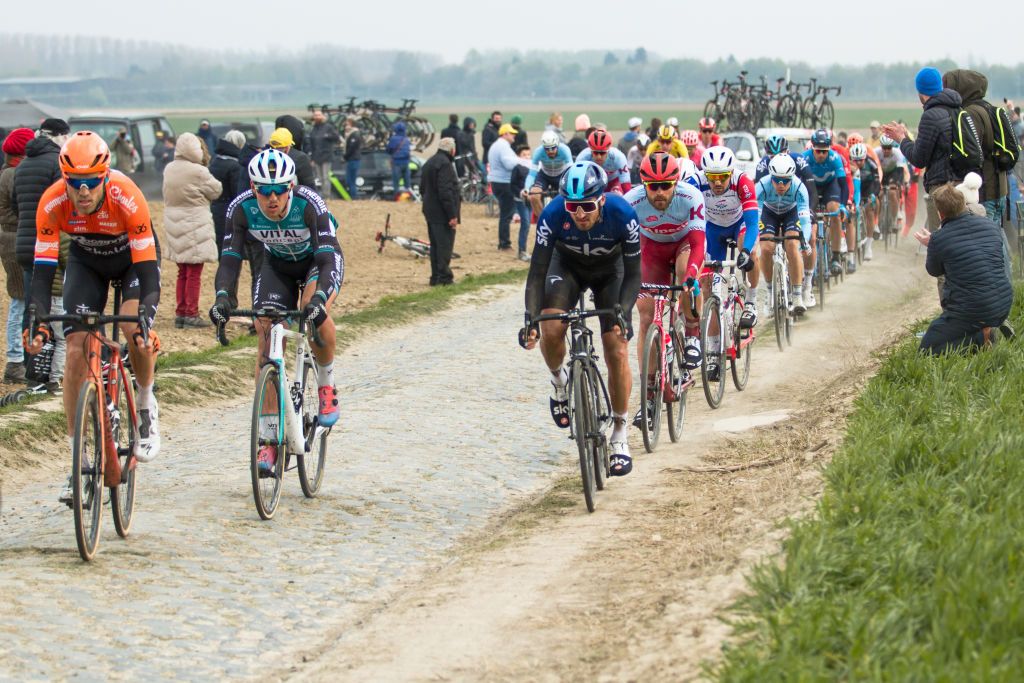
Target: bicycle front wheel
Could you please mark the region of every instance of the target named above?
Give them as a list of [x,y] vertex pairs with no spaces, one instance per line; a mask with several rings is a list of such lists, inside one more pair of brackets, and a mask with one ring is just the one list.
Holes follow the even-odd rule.
[[320,436],[313,442],[318,424],[319,400],[316,373],[312,360],[307,358],[303,370],[303,394],[302,417],[304,444],[304,452],[298,456],[297,463],[300,485],[304,495],[309,499],[316,496],[322,484],[326,459],[326,430],[321,430]]
[[816,259],[818,297],[816,303],[820,310],[824,310],[825,288],[830,266],[828,259],[828,241],[819,236],[817,248],[817,261]]
[[784,351],[784,346],[783,342],[785,317],[787,313],[785,301],[785,294],[783,290],[784,284],[784,280],[782,271],[783,265],[775,261],[773,266],[772,287],[772,301],[769,303],[772,308],[774,330],[779,351]]
[[682,428],[684,423],[689,385],[689,376],[684,364],[684,332],[681,321],[677,320],[672,332],[673,352],[668,360],[668,376],[666,380],[673,391],[675,400],[666,404],[669,437],[672,442],[678,442],[682,435]]
[[[743,391],[748,383],[753,342],[741,348],[743,330],[740,326],[743,308],[743,301],[738,295],[734,301],[732,309],[733,313],[731,323],[733,331],[732,335],[733,356],[730,360],[731,372],[734,385],[738,391]],[[747,331],[749,335],[753,335],[753,329]]]
[[589,386],[594,397],[596,433],[592,450],[595,474],[595,487],[599,491],[604,490],[605,482],[610,473],[610,463],[609,444],[605,434],[607,425],[612,418],[612,414],[606,387],[601,376],[594,365],[591,365]]
[[[725,370],[722,364],[724,360],[721,347],[721,339],[724,331],[723,322],[719,301],[716,296],[711,296],[704,303],[701,322],[701,345],[703,352],[701,367],[704,394],[709,406],[714,409],[718,408],[721,404],[725,388]],[[716,322],[718,341],[712,346],[708,341],[712,319]]]
[[819,117],[820,127],[828,129],[833,129],[835,117],[834,107],[830,100],[824,100],[819,111]]
[[[255,504],[257,511],[262,519],[269,520],[273,517],[280,498],[287,448],[286,440],[279,438],[283,430],[284,416],[280,408],[279,393],[279,373],[276,365],[269,363],[262,368],[257,380],[252,415],[250,453],[250,471]],[[275,428],[273,437],[261,438],[261,419],[264,415],[263,406],[265,401],[274,408],[270,418],[274,423]],[[260,449],[265,445],[276,447],[276,457],[270,470],[261,471],[259,464]]]
[[132,524],[137,480],[137,469],[131,462],[136,440],[136,407],[132,380],[124,365],[120,365],[116,384],[117,412],[111,415],[111,428],[113,441],[117,448],[122,474],[121,483],[110,491],[112,517],[116,531],[121,538],[126,537]]
[[664,348],[661,328],[652,323],[648,328],[643,347],[644,351],[641,370],[641,410],[643,442],[647,452],[654,452],[659,439],[661,426],[663,377],[662,373]]
[[570,410],[571,427],[578,449],[583,492],[588,512],[594,512],[596,505],[596,486],[592,448],[592,435],[596,430],[596,419],[592,392],[586,366],[582,360],[576,360],[572,367],[572,388],[573,404]]
[[72,485],[73,497],[72,504],[77,546],[83,560],[90,561],[98,549],[101,521],[103,478],[103,438],[102,419],[96,386],[90,380],[82,384],[77,401],[73,441]]

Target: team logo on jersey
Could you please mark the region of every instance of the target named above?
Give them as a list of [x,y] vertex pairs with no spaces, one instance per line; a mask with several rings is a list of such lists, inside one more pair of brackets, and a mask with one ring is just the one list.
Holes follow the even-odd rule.
[[116,202],[121,205],[129,212],[133,214],[137,212],[138,206],[133,196],[127,195],[119,185],[113,184],[109,186],[109,194],[114,200]]
[[704,220],[704,204],[700,204],[695,207],[691,207],[690,212],[690,220],[697,218]]
[[542,221],[538,224],[536,242],[544,246],[548,245],[548,240],[551,234],[551,230],[546,221]]
[[647,222],[654,222],[658,220],[658,216],[654,215],[650,215],[644,220]]
[[134,239],[130,241],[130,245],[132,249],[136,251],[140,251],[145,249],[155,244],[155,239],[151,236],[146,238],[138,239]]

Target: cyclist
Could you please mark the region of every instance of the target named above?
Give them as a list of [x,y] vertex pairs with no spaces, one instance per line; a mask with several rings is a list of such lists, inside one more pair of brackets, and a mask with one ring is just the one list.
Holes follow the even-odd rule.
[[[847,180],[848,196],[852,200],[845,207],[845,214],[842,218],[839,251],[841,260],[843,252],[847,254],[847,271],[851,274],[856,271],[856,261],[853,253],[856,238],[855,221],[855,213],[858,207],[859,193],[856,192],[856,180],[851,168],[849,150],[846,144],[846,134],[841,132],[830,148],[841,156]],[[832,136],[832,130],[827,131]]]
[[[744,308],[741,318],[741,328],[753,328],[757,321],[756,298],[759,280],[759,271],[756,267],[756,255],[753,251],[758,238],[758,205],[754,184],[746,174],[735,171],[735,156],[729,148],[722,146],[708,148],[701,160],[701,170],[698,174],[699,189],[703,193],[707,223],[707,256],[714,261],[727,259],[727,245],[730,240],[735,240],[741,249],[737,257],[737,268],[748,275],[749,285],[746,290]],[[709,334],[718,332],[709,329]]]
[[[910,175],[907,161],[894,139],[882,134],[880,142],[880,147],[876,150],[879,160],[883,178],[882,183],[888,196],[889,205],[898,207],[895,213],[897,224],[902,224],[904,220],[904,191]],[[899,229],[893,225],[893,229]]]
[[699,134],[701,143],[706,149],[715,146],[722,146],[723,142],[721,136],[716,133],[717,122],[712,117],[704,117],[699,120],[698,125]]
[[[111,280],[122,281],[122,301],[119,315],[140,316],[140,324],[121,324],[137,385],[138,431],[135,457],[141,462],[153,461],[160,449],[158,406],[153,391],[155,364],[160,341],[151,328],[160,298],[159,250],[145,196],[128,176],[110,168],[110,151],[106,142],[93,131],[80,131],[71,136],[63,146],[58,157],[62,178],[51,185],[40,198],[36,215],[37,232],[30,294],[35,310],[25,333],[27,352],[37,354],[53,332],[35,316],[50,314],[51,286],[57,268],[60,232],[68,233],[71,241],[64,278],[64,307],[66,311],[103,313]],[[90,362],[85,356],[87,331],[71,321],[64,324],[67,351],[63,395],[70,448],[79,387],[86,381]],[[70,476],[58,499],[70,505],[72,493]]]
[[[867,147],[862,141],[851,145],[850,149],[851,163],[855,173],[859,173],[859,205],[864,214],[864,224],[866,230],[873,230],[877,224],[878,212],[877,198],[881,187],[881,171],[875,161],[869,156]],[[867,239],[864,260],[869,261],[873,259],[872,249],[873,239]]]
[[[705,225],[704,198],[700,191],[684,177],[683,163],[693,164],[687,159],[677,159],[666,153],[657,153],[645,158],[640,169],[642,184],[632,189],[625,198],[636,212],[640,223],[640,239],[643,283],[669,285],[674,271],[676,281],[698,293],[697,312],[701,307],[697,278],[705,256]],[[684,354],[686,365],[691,369],[699,366],[702,358],[699,336],[699,318],[694,316],[688,305],[683,305],[685,335]],[[654,302],[649,295],[641,294],[637,301],[640,340],[644,340],[654,314]],[[635,426],[641,426],[640,410],[632,421]],[[638,367],[642,367],[642,343],[638,348],[639,360]],[[655,397],[649,396],[642,399],[652,401]]]
[[[866,148],[867,158],[873,161],[879,175],[878,180],[881,181],[881,164],[875,149],[865,142],[863,135],[856,133],[851,133],[848,139],[851,151],[854,145],[860,143],[864,143]],[[874,223],[865,223],[870,226],[875,238],[880,236],[878,228],[878,212],[874,209]],[[851,166],[852,164],[852,153],[851,155]]]
[[535,150],[531,159],[532,167],[526,180],[523,192],[523,196],[529,199],[534,216],[539,216],[544,206],[544,193],[557,191],[560,178],[567,168],[573,164],[573,156],[567,144],[560,142],[557,132],[553,130],[546,130],[541,136],[541,145]]
[[[846,206],[850,200],[850,188],[842,158],[832,147],[832,138],[828,131],[820,128],[811,135],[812,148],[806,151],[804,155],[813,177],[816,191],[818,211],[823,205],[827,212],[839,211],[840,206]],[[832,249],[832,271],[838,274],[841,270],[839,256],[840,234],[841,230],[839,216],[830,217],[829,239]],[[830,245],[818,245],[816,235],[812,232],[810,254],[805,255],[805,274],[804,289],[809,292],[815,261],[816,250],[820,248],[828,249]]]
[[689,160],[695,164],[699,164],[705,150],[705,148],[700,142],[700,137],[696,130],[684,130],[680,136],[680,141],[686,146],[689,151]]
[[[799,234],[800,240],[789,239],[784,242],[790,279],[793,286],[793,312],[801,315],[806,309],[802,284],[804,265],[800,250],[807,251],[811,232],[809,212],[808,190],[798,175],[796,161],[789,154],[776,154],[768,164],[768,175],[759,179],[755,187],[758,203],[761,209],[761,235],[773,237],[795,237]],[[761,244],[761,269],[767,282],[771,283],[773,263],[774,242],[765,239]]]
[[664,125],[659,128],[657,138],[648,145],[646,152],[646,157],[658,152],[663,152],[678,158],[688,158],[689,154],[686,146],[676,137],[673,129],[669,125]]
[[540,313],[560,313],[575,307],[581,291],[591,289],[596,308],[610,308],[617,304],[621,305],[627,329],[621,329],[612,316],[601,316],[600,323],[614,424],[611,439],[611,475],[622,476],[631,472],[632,464],[627,439],[626,417],[632,382],[628,353],[628,341],[632,335],[630,316],[640,288],[641,277],[639,228],[635,211],[622,196],[603,193],[608,180],[602,168],[593,162],[575,162],[561,178],[558,196],[549,203],[538,220],[535,244],[525,292],[525,324],[520,333],[520,345],[530,350],[540,341],[541,351],[552,379],[551,413],[557,427],[569,427],[567,373],[564,366],[566,324],[559,321],[531,322]]
[[[319,410],[318,417],[321,426],[332,426],[338,420],[339,410],[334,378],[335,328],[328,311],[342,283],[344,272],[343,254],[336,238],[336,227],[324,201],[316,192],[304,186],[296,186],[295,163],[286,155],[274,149],[265,149],[248,163],[250,189],[236,197],[228,207],[223,250],[215,279],[216,301],[210,311],[210,319],[217,325],[226,324],[231,309],[228,293],[237,281],[246,240],[263,242],[264,256],[254,287],[253,309],[292,310],[301,304],[305,318],[314,321],[323,345],[312,344],[318,383]],[[271,319],[259,316],[255,322],[258,333],[257,373],[267,360]],[[264,472],[273,471],[278,453],[275,446],[263,445],[258,455],[259,468]],[[260,429],[264,438],[276,437],[278,426],[270,416],[260,418]]]
[[588,148],[583,150],[577,157],[576,161],[593,161],[602,167],[608,178],[608,184],[604,191],[622,194],[629,192],[631,185],[630,175],[626,158],[619,149],[612,146],[612,137],[607,131],[596,129],[588,137]]

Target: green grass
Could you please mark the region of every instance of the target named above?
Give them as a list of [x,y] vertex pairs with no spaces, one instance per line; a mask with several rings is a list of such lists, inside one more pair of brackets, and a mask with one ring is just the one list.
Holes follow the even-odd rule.
[[[726,649],[724,662],[711,672],[723,680],[916,680],[925,681],[1020,680],[1024,665],[1024,431],[1021,394],[1024,387],[1024,347],[1019,339],[975,355],[928,358],[917,354],[917,340],[911,337],[895,349],[855,404],[842,447],[825,471],[826,489],[813,516],[792,525],[792,535],[785,544],[782,563],[765,562],[750,577],[751,594],[734,608],[740,645]],[[1019,287],[1011,319],[1017,330],[1024,326],[1024,295]]]

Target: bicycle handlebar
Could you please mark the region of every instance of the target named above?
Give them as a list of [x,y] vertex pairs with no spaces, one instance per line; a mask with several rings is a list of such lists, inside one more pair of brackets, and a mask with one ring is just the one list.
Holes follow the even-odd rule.
[[[320,347],[324,346],[318,331],[311,321],[303,319],[303,311],[297,310],[290,310],[284,311],[265,308],[260,310],[244,309],[232,309],[228,315],[228,319],[235,317],[253,318],[258,317],[271,319],[275,323],[290,318],[299,318],[301,326],[309,328],[309,334],[316,345]],[[226,332],[225,325],[216,325],[217,340],[225,347],[229,344]]]

